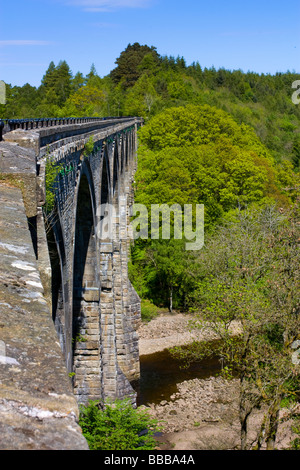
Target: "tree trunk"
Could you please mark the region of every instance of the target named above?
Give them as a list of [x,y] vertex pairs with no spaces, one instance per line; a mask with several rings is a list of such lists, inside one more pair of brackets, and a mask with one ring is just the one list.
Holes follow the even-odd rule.
[[240,414],[241,434],[241,450],[246,450],[247,448],[247,438],[248,426],[247,428],[248,418],[250,413],[246,412],[246,410],[245,409],[240,407]]
[[267,416],[265,415],[263,419],[263,421],[261,425],[260,431],[257,439],[257,443],[253,450],[260,450],[262,446],[264,439],[266,431],[266,426]]
[[[247,394],[245,388],[245,380],[244,373],[242,370],[240,377],[240,390],[239,413],[239,417],[241,428],[241,450],[246,450],[247,446],[248,424],[248,418],[251,413],[252,409],[249,405],[247,398]],[[245,354],[246,349],[245,347],[244,356],[245,358]]]
[[173,288],[171,285],[170,290],[170,295],[169,310],[171,314],[173,310]]
[[269,425],[267,434],[266,438],[267,450],[274,450],[279,421],[279,415],[280,407],[278,403],[278,401],[276,401],[273,405],[269,411]]
[[248,419],[250,414],[251,414],[252,408],[247,404],[247,400],[245,390],[241,389],[240,403],[239,410],[239,416],[241,428],[241,450],[246,450],[247,448],[248,423]]

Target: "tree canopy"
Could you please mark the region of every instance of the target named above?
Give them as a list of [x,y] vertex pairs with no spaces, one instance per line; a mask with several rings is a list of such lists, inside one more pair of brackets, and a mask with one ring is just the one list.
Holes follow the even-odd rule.
[[[201,67],[199,61],[188,65],[183,57],[161,56],[154,46],[142,45],[136,42],[128,45],[116,60],[116,66],[107,76],[100,78],[94,63],[85,77],[80,71],[73,74],[65,60],[61,60],[57,65],[51,62],[42,79],[40,87],[31,87],[27,84],[22,87],[7,84],[7,105],[0,105],[0,118],[37,118],[42,117],[85,116],[87,111],[93,116],[105,116],[140,115],[147,120],[166,109],[190,104],[199,105],[209,105],[228,112],[238,124],[245,124],[253,128],[256,134],[271,152],[276,161],[290,160],[298,168],[298,153],[297,148],[300,107],[293,105],[291,84],[300,78],[298,74],[289,71],[272,75],[241,71]],[[104,93],[104,103],[102,94],[92,102],[90,106],[72,107],[66,106],[68,99],[81,88],[96,87]]]
[[170,108],[152,118],[140,132],[139,166],[136,175],[136,202],[147,204],[164,203],[170,204],[199,203],[205,204],[207,224],[223,215],[231,209],[246,206],[253,202],[261,202],[271,198],[280,201],[282,205],[289,200],[280,190],[274,160],[271,154],[256,135],[253,129],[244,124],[239,125],[229,114],[208,105],[197,106],[189,105],[185,107]]
[[117,67],[110,72],[110,76],[115,83],[122,82],[124,88],[132,87],[142,74],[144,69],[152,68],[154,65],[158,63],[159,57],[154,46],[150,47],[146,45],[141,45],[137,42],[133,44],[129,44],[116,60]]

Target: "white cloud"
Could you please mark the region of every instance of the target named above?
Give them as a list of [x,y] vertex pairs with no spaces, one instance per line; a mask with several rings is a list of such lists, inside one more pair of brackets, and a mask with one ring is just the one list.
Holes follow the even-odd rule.
[[67,0],[66,4],[78,6],[82,7],[85,11],[94,12],[105,12],[114,10],[122,8],[144,8],[149,6],[151,0]]
[[0,40],[0,46],[40,46],[49,45],[53,43],[48,41],[34,40]]

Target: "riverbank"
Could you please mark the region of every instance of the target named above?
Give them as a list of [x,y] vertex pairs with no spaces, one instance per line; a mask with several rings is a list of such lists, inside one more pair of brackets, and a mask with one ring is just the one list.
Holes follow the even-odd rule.
[[[239,403],[239,381],[236,379],[228,381],[220,377],[211,377],[207,379],[197,379],[186,380],[177,384],[177,391],[171,395],[170,400],[163,400],[159,403],[148,403],[144,408],[148,410],[151,416],[161,421],[163,426],[163,434],[159,440],[159,450],[230,450],[239,449],[240,445]],[[184,345],[194,340],[214,339],[213,335],[206,330],[205,334],[187,329],[192,316],[180,313],[168,314],[164,313],[147,323],[141,325],[138,331],[140,342],[140,355],[148,355],[178,345]],[[291,422],[288,420],[280,425],[276,445],[278,449],[287,448],[293,436],[291,432]],[[260,412],[251,417],[250,425],[249,442],[255,438],[260,423]],[[282,410],[283,417],[287,410]]]
[[[145,355],[152,354],[170,347],[182,345],[190,343],[194,340],[203,340],[205,335],[201,332],[196,330],[190,330],[189,323],[192,319],[191,315],[179,313],[175,313],[171,314],[167,313],[163,313],[153,319],[147,323],[143,323],[138,330],[139,340],[139,346],[140,356]],[[208,332],[204,339],[214,339],[212,332]]]

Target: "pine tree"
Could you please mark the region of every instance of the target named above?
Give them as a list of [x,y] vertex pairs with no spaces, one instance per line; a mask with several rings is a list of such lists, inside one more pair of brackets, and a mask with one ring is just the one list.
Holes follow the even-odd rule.
[[60,61],[56,67],[52,60],[42,80],[41,86],[41,90],[44,96],[44,102],[47,103],[56,105],[60,107],[65,103],[67,99],[70,95],[72,87],[72,74],[68,65],[66,61]]
[[110,76],[113,82],[117,84],[122,81],[124,88],[128,88],[134,85],[137,80],[141,76],[142,72],[139,68],[145,56],[150,53],[158,60],[159,56],[156,51],[155,47],[150,47],[146,45],[141,45],[138,43],[134,43],[133,45],[129,44],[116,61],[117,67],[111,71]]

